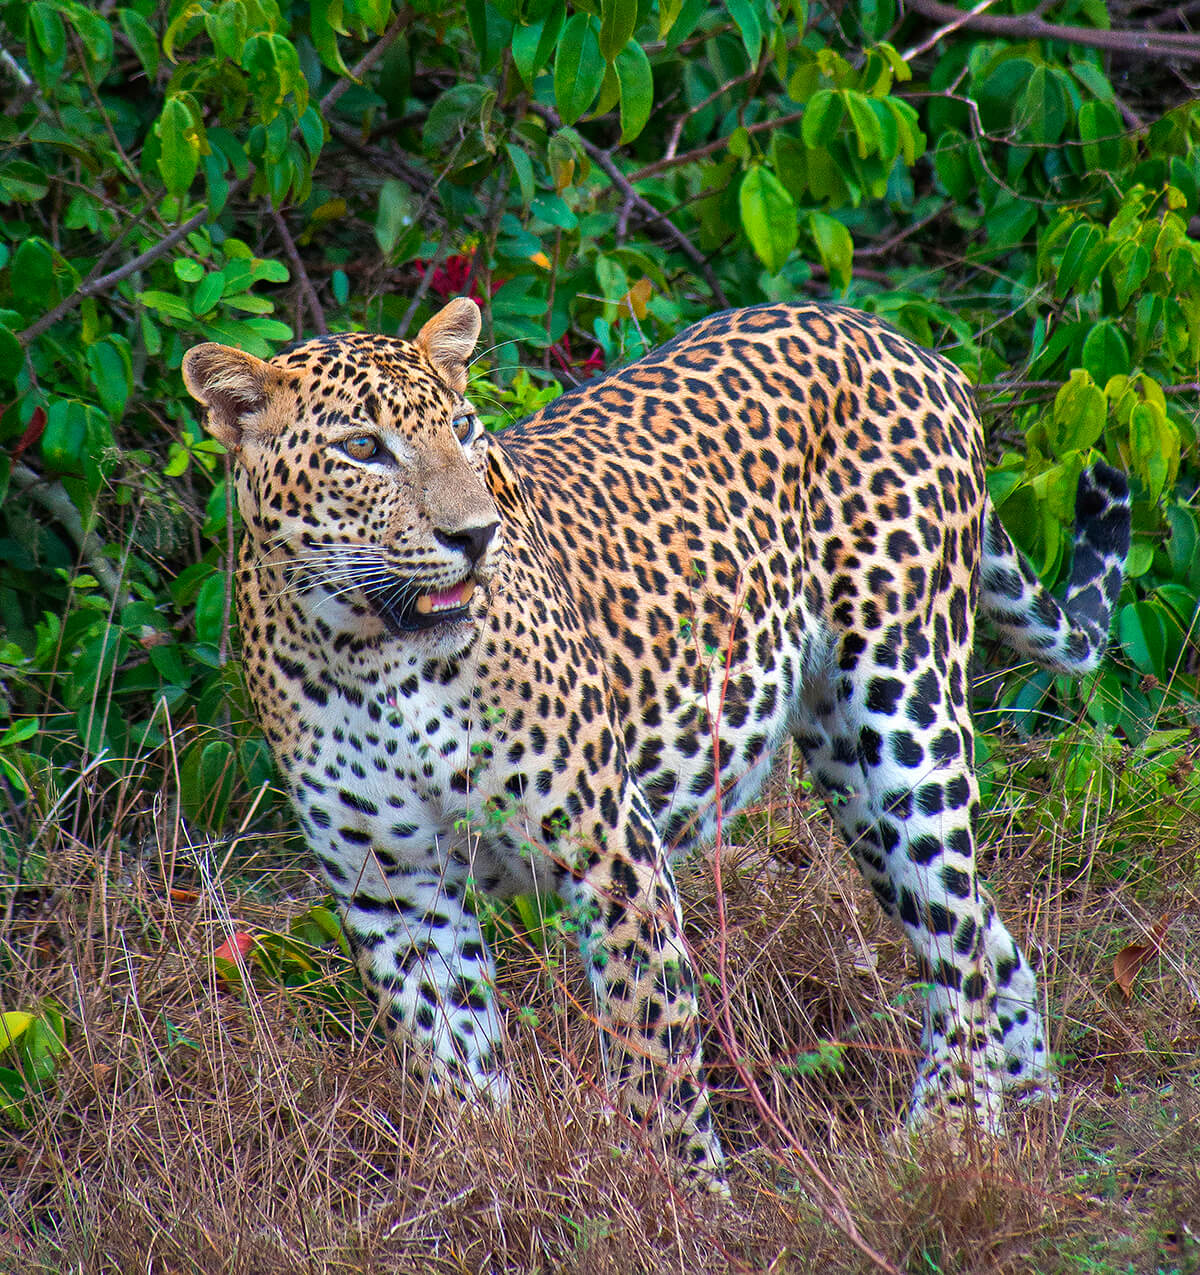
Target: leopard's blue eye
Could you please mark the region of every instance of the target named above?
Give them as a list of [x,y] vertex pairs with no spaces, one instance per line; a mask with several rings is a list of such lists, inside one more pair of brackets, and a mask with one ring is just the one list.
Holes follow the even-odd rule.
[[460,442],[465,444],[473,438],[477,431],[478,419],[474,413],[464,413],[454,418],[452,426]]
[[348,456],[355,460],[365,462],[381,459],[385,455],[385,451],[378,439],[373,436],[364,434],[344,440],[341,445]]

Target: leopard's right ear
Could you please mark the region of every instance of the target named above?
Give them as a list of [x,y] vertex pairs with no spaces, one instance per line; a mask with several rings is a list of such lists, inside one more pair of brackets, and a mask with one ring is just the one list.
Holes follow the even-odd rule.
[[240,447],[244,429],[263,416],[273,390],[283,382],[280,371],[254,356],[230,347],[211,342],[195,346],[185,354],[182,364],[183,379],[190,394],[207,409],[205,425],[209,432],[230,451],[236,453]]

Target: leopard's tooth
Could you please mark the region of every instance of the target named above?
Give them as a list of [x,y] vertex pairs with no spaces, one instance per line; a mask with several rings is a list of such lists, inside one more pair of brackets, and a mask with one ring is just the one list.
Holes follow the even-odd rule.
[[420,595],[416,600],[415,605],[415,609],[418,613],[425,614],[430,614],[433,608],[432,601],[429,595]]

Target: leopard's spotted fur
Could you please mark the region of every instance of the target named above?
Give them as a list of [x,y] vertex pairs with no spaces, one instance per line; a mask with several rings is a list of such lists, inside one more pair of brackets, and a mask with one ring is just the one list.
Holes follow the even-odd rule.
[[613,1042],[609,1060],[635,1117],[656,1120],[677,1152],[701,1174],[719,1174],[721,1157],[703,1084],[696,995],[669,855],[711,831],[717,772],[726,813],[750,798],[786,737],[797,740],[881,906],[907,933],[933,984],[913,1112],[971,1113],[998,1130],[1002,1089],[1046,1077],[1046,1040],[1029,966],[975,880],[973,826],[977,805],[967,671],[977,609],[992,617],[1015,648],[1049,668],[1079,674],[1101,658],[1130,535],[1124,477],[1098,464],[1079,483],[1074,571],[1065,603],[1051,600],[1013,548],[985,495],[981,431],[969,388],[954,367],[865,314],[823,305],[770,305],[711,316],[644,359],[563,396],[532,418],[489,438],[462,396],[480,321],[473,303],[459,300],[429,322],[415,342],[359,334],[314,339],[267,363],[218,345],[191,350],[184,372],[214,434],[233,452],[246,534],[240,564],[239,613],[248,686],[307,838],[341,904],[364,980],[401,1037],[422,1046],[436,1076],[504,1093],[491,963],[469,896],[552,887],[578,910],[582,953]]

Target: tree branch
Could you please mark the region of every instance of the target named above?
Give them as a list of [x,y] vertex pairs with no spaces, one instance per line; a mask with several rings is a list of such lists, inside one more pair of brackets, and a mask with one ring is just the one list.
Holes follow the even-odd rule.
[[1176,58],[1200,61],[1200,36],[1189,33],[1171,33],[1148,29],[1103,29],[1058,25],[1044,21],[1035,14],[1013,15],[994,15],[983,12],[983,3],[971,11],[961,10],[941,0],[907,0],[908,10],[946,26],[936,39],[959,29],[969,30],[1010,39],[1039,39],[1054,40],[1112,52],[1159,59]]
[[43,507],[70,535],[76,544],[84,564],[110,599],[119,606],[125,599],[121,589],[122,571],[103,555],[104,543],[94,531],[84,526],[81,514],[68,494],[59,482],[45,478],[23,463],[13,464],[11,476],[13,482],[27,495]]

